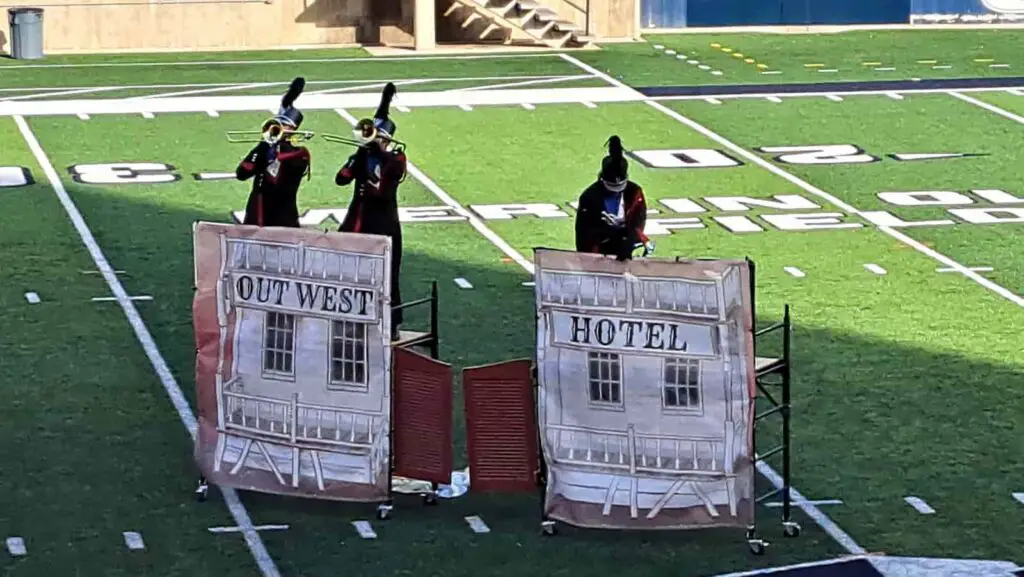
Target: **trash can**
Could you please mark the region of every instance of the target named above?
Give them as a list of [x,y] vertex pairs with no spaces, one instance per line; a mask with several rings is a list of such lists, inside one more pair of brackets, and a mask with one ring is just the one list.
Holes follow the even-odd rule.
[[43,57],[43,8],[20,7],[8,9],[10,30],[10,56],[15,59],[38,59]]

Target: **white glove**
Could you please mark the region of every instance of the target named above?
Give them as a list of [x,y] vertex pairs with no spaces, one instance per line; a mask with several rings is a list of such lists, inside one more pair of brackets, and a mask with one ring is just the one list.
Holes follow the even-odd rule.
[[625,226],[625,222],[624,218],[607,212],[602,212],[602,218],[605,223],[613,227],[617,228],[621,228]]

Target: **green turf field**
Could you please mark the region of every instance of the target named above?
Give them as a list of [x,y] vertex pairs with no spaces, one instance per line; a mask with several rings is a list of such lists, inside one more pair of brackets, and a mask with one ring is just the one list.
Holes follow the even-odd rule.
[[[8,394],[0,419],[0,528],[24,539],[29,554],[1,562],[7,576],[247,575],[326,576],[347,572],[393,576],[707,575],[821,559],[861,549],[895,555],[1024,561],[1024,480],[1024,316],[1024,264],[1018,252],[1024,237],[1024,90],[1017,84],[956,92],[886,89],[885,93],[646,99],[630,87],[1023,76],[1024,30],[854,33],[835,35],[680,35],[582,53],[374,59],[359,51],[57,57],[29,65],[0,59],[0,279],[0,380]],[[441,286],[441,358],[460,368],[533,355],[534,336],[532,277],[515,260],[538,246],[571,247],[573,202],[596,175],[607,136],[618,134],[632,153],[631,175],[647,192],[658,256],[751,258],[758,264],[758,316],[769,324],[790,304],[794,315],[794,486],[808,499],[833,501],[806,509],[827,516],[850,537],[841,539],[800,511],[801,537],[783,541],[776,508],[759,509],[759,529],[773,544],[762,558],[748,555],[742,532],[623,533],[565,530],[555,539],[540,537],[537,498],[469,494],[428,509],[399,497],[392,521],[373,521],[377,540],[361,540],[349,522],[373,517],[372,507],[243,494],[233,508],[216,492],[202,505],[191,499],[196,474],[188,431],[168,392],[193,396],[191,224],[197,220],[226,221],[244,205],[249,185],[232,180],[198,180],[193,174],[233,171],[246,146],[226,142],[225,131],[257,129],[293,75],[308,78],[304,129],[342,133],[350,116],[362,118],[386,80],[400,85],[393,114],[415,170],[401,190],[403,207],[467,218],[406,224],[403,294],[424,296],[435,278]],[[312,179],[300,190],[300,210],[345,208],[351,191],[333,186],[333,175],[351,150],[312,140]],[[131,325],[94,263],[100,249],[134,300],[142,322]],[[212,534],[208,528],[246,523],[289,526],[287,530]],[[718,161],[717,167],[658,167],[683,163],[665,150]],[[456,401],[457,466],[465,465],[460,398]],[[147,549],[133,552],[124,545],[123,531],[140,532]],[[513,91],[502,106],[464,103],[503,91]],[[480,515],[492,529],[487,535],[470,532],[465,515]],[[936,511],[924,516],[903,500],[919,496]],[[118,99],[113,113],[95,112],[103,99]],[[111,164],[136,164],[135,171],[109,172]],[[484,228],[509,244],[499,248]],[[19,184],[26,168],[35,183]],[[51,110],[29,107],[50,100]]]

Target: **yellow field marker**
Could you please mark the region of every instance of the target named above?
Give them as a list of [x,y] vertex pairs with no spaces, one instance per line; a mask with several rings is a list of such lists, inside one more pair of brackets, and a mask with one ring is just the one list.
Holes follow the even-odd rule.
[[920,64],[936,64],[939,62],[936,60],[918,60],[917,63]]
[[730,48],[724,47],[720,50],[726,53],[730,53],[734,51]]
[[863,62],[862,65],[865,66],[880,66],[883,64],[880,62]]
[[750,64],[754,64],[755,62],[756,61],[752,58],[747,58],[743,61],[746,63]]
[[986,59],[974,59],[974,62],[981,63],[995,62],[994,61],[994,59],[988,58]]
[[768,67],[768,65],[764,64],[757,64],[757,68],[760,69],[767,69]]
[[720,48],[722,44],[718,43],[712,43],[709,45],[713,48]]
[[803,65],[807,68],[821,68],[825,66],[824,64],[820,63],[811,63],[809,64],[805,64]]

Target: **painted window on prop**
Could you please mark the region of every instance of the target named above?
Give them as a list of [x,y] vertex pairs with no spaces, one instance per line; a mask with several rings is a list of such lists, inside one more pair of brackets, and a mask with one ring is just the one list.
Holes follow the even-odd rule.
[[331,333],[331,355],[330,384],[347,388],[356,387],[367,388],[367,324],[342,320],[332,322]]
[[295,315],[273,312],[267,312],[265,319],[265,325],[263,347],[263,372],[270,375],[294,376],[294,351]]
[[591,403],[598,405],[607,405],[622,406],[622,373],[620,356],[616,353],[594,352],[588,352],[588,359],[589,398]]
[[667,409],[688,409],[699,410],[701,406],[701,362],[693,359],[670,359],[664,360],[663,406]]

